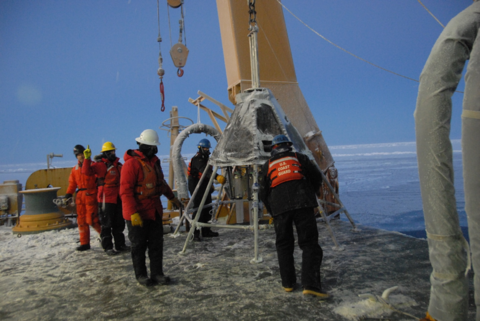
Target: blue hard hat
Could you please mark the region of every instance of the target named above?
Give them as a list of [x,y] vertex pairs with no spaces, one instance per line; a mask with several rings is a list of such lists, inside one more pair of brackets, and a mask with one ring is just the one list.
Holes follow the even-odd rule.
[[211,148],[211,145],[209,140],[207,139],[202,139],[198,144],[198,148]]
[[288,138],[288,137],[282,134],[280,135],[275,136],[272,142],[272,147],[276,145],[282,144],[285,143],[290,145],[288,146],[292,145],[292,143]]

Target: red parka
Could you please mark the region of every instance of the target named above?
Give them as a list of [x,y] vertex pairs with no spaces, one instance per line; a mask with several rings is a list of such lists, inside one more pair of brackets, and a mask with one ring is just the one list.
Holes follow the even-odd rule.
[[[125,164],[123,165],[120,183],[120,194],[123,206],[123,215],[125,220],[131,220],[131,215],[138,212],[142,219],[155,220],[155,212],[158,212],[161,217],[163,214],[163,208],[159,197],[163,194],[170,200],[175,197],[171,189],[165,181],[162,169],[161,170],[160,160],[155,156],[150,159],[146,158],[140,150],[128,150],[124,156]],[[156,168],[158,191],[158,195],[153,196],[145,199],[139,199],[139,195],[136,193],[136,189],[140,183],[144,180],[144,176],[143,165],[138,159],[147,164],[152,168]]]
[[[105,158],[102,158],[102,161],[96,162],[92,162],[91,159],[85,159],[84,164],[82,167],[82,173],[88,176],[95,176],[97,180],[98,190],[97,199],[98,203],[109,203],[116,204],[119,196],[120,186],[120,176],[122,168],[122,164],[120,163],[118,158],[112,163]],[[113,177],[113,179],[108,179],[109,177]]]

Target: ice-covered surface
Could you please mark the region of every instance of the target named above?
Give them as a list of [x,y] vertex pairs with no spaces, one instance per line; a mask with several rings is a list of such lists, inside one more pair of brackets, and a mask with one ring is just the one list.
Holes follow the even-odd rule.
[[[411,143],[397,143],[366,145],[336,146],[330,147],[339,174],[340,192],[340,197],[356,221],[365,225],[388,230],[404,232],[413,236],[426,238],[419,182],[415,143]],[[465,235],[467,223],[463,188],[461,151],[459,139],[452,141],[455,173],[455,184],[457,200],[457,210],[460,216],[460,223]]]
[[[416,156],[416,147],[414,142],[334,146],[329,147],[338,169],[340,188],[340,196],[355,221],[368,226],[394,231],[400,231],[418,237],[425,237],[425,232]],[[457,207],[460,217],[460,223],[465,235],[467,225],[464,200],[460,140],[453,140],[455,184],[457,199]],[[0,181],[18,179],[24,186],[29,175],[35,170],[46,168],[46,164],[26,164],[0,165]],[[57,167],[67,167],[72,166],[77,162],[54,159],[53,165]],[[160,155],[164,172],[168,176],[168,165],[165,161],[169,156]],[[193,155],[183,152],[183,156],[189,160]]]
[[[3,295],[0,301],[0,320],[111,319],[215,320],[276,320],[280,319],[309,320],[355,320],[361,317],[410,320],[410,318],[358,295],[363,294],[381,295],[385,289],[400,286],[389,296],[390,300],[398,309],[422,318],[428,305],[430,266],[426,241],[385,231],[424,231],[414,143],[390,144],[341,146],[330,146],[340,177],[340,196],[362,231],[351,233],[349,223],[337,220],[332,223],[337,239],[346,249],[341,252],[334,251],[332,242],[324,225],[319,223],[320,243],[323,248],[322,279],[325,289],[334,297],[328,303],[304,297],[299,289],[290,294],[282,292],[272,229],[260,232],[260,254],[265,261],[260,264],[250,264],[253,254],[253,234],[247,231],[221,229],[219,238],[210,239],[189,249],[186,256],[178,256],[185,240],[185,234],[176,239],[165,236],[165,272],[174,279],[173,285],[148,289],[138,286],[134,278],[130,255],[126,253],[113,257],[105,256],[92,229],[92,250],[81,253],[74,251],[79,239],[77,229],[47,232],[18,238],[11,233],[11,227],[0,226],[0,291]],[[46,167],[41,164],[22,164],[18,165],[0,165],[0,181],[18,179],[23,185],[32,171]],[[460,141],[454,141],[454,161],[458,208],[462,226],[466,226],[462,187]],[[473,297],[470,277],[470,294],[469,317],[473,319]],[[299,280],[300,252],[297,246],[295,253]],[[73,166],[74,161],[66,164],[53,163],[58,167]],[[384,230],[371,229],[363,225],[373,226]],[[165,170],[169,167],[162,163]]]
[[[325,252],[321,270],[323,286],[333,297],[330,301],[322,302],[312,297],[305,297],[299,289],[289,293],[282,291],[274,242],[274,229],[260,231],[260,254],[265,262],[258,264],[249,263],[253,256],[253,235],[251,231],[219,229],[220,237],[208,239],[189,248],[186,255],[178,255],[185,240],[185,233],[176,239],[165,235],[164,272],[174,280],[170,286],[147,288],[136,285],[130,255],[125,253],[112,257],[105,255],[94,235],[91,239],[92,251],[76,252],[78,233],[76,229],[53,231],[18,238],[5,227],[0,227],[0,294],[0,320],[55,320],[59,319],[78,320],[93,319],[232,320],[356,320],[360,317],[380,318],[388,316],[388,320],[411,320],[410,318],[383,306],[371,304],[359,294],[382,295],[383,290],[396,286],[400,287],[389,296],[389,302],[402,311],[422,318],[427,308],[430,286],[427,242],[397,233],[360,226],[361,231],[352,234],[349,223],[337,220],[332,223],[338,241],[345,247],[344,251],[334,251],[325,225],[319,222],[320,242]],[[295,253],[298,280],[300,280],[300,263],[301,253],[297,246]],[[470,303],[470,312],[473,317],[473,307]]]

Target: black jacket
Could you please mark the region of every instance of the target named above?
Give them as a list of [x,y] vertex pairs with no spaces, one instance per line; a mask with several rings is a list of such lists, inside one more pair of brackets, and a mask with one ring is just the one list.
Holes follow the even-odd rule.
[[[206,176],[202,183],[201,190],[199,191],[203,191],[207,188],[209,179],[212,174],[212,170],[211,166],[207,166],[209,157],[197,152],[191,160],[189,164],[188,187],[188,189],[192,195],[196,187],[199,182],[202,175],[206,175]],[[213,193],[213,188],[211,188],[210,193]],[[203,195],[203,192],[199,194]]]
[[271,189],[271,181],[268,175],[269,160],[262,167],[259,176],[259,181],[260,185],[259,196],[262,201],[266,206],[269,213],[274,216],[293,210],[297,209],[314,207],[318,206],[316,194],[318,192],[322,182],[322,176],[317,166],[313,164],[307,156],[303,154],[290,151],[286,151],[273,156],[269,159],[272,161],[287,156],[296,156],[301,164],[302,173],[305,178],[300,180],[287,181]]

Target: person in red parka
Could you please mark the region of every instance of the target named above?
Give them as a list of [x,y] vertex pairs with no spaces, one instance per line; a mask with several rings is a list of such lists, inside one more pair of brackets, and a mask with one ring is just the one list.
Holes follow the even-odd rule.
[[70,199],[76,190],[76,196],[75,200],[77,213],[77,220],[80,237],[80,246],[75,249],[78,251],[90,250],[90,232],[89,225],[92,226],[100,235],[101,229],[98,217],[97,208],[97,188],[95,180],[95,177],[84,175],[81,170],[84,162],[84,155],[83,153],[85,149],[82,145],[76,145],[74,148],[74,153],[79,163],[73,168],[69,177],[69,185],[66,192],[65,199]]
[[[157,145],[160,145],[158,135],[154,130],[146,129],[136,140],[139,148],[135,150],[128,150],[124,156],[125,163],[123,167],[120,182],[120,194],[123,206],[123,216],[126,221],[131,243],[131,252],[135,276],[139,284],[147,286],[160,284],[165,285],[170,283],[170,278],[163,274],[163,209],[160,196],[164,195],[178,207],[182,207],[181,203],[174,195],[171,189],[165,181],[159,158],[155,155],[158,151]],[[150,261],[150,279],[147,273],[145,253],[147,249]]]
[[[108,255],[114,255],[122,251],[129,251],[130,247],[125,245],[125,237],[123,233],[125,227],[125,223],[122,212],[122,205],[119,193],[120,185],[120,178],[122,166],[115,152],[116,148],[112,142],[105,142],[102,147],[100,158],[97,162],[92,162],[90,158],[91,152],[88,147],[84,152],[85,160],[82,169],[82,173],[89,176],[95,176],[98,189],[97,197],[98,205],[98,211],[101,227],[101,243],[103,248]],[[113,248],[112,235],[115,243],[116,252]]]

